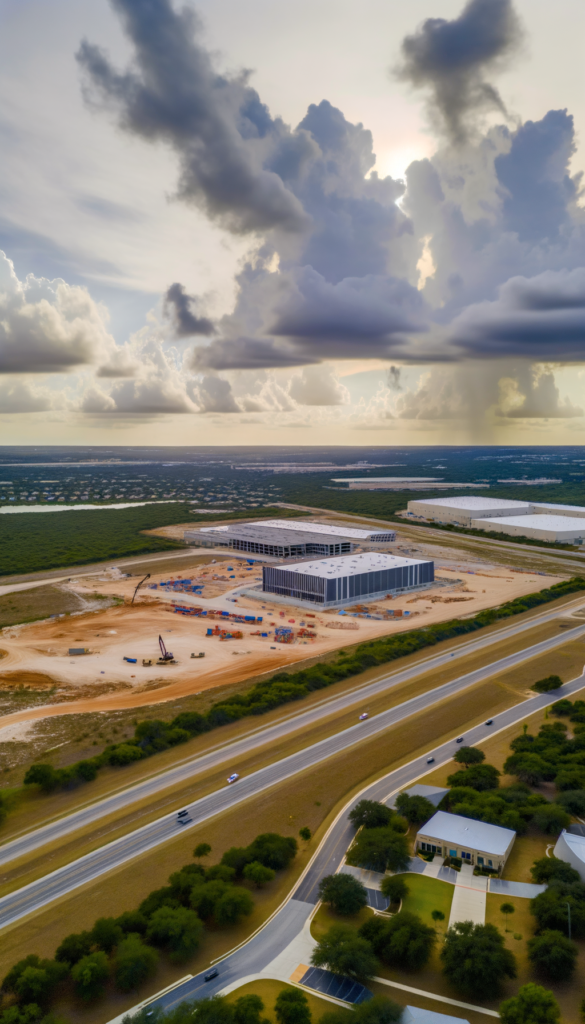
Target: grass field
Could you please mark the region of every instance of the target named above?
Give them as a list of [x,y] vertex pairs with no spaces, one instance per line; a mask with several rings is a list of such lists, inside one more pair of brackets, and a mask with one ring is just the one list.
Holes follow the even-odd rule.
[[[280,992],[293,987],[279,981],[266,979],[254,981],[242,986],[227,996],[228,1002],[234,1002],[241,996],[251,994],[260,996],[264,1003],[264,1014],[270,1022],[275,1022],[274,1005],[275,1001]],[[314,994],[307,989],[303,989],[308,1001],[313,1022],[318,1022],[324,1014],[336,1010],[343,1012],[344,1007],[333,1003]],[[348,1006],[347,1011],[348,1018],[351,1012]]]
[[[401,909],[419,916],[427,924],[436,928],[438,932],[444,932],[448,924],[453,896],[454,886],[447,882],[420,875],[408,873],[402,876],[409,889],[409,893],[403,901]],[[442,911],[445,916],[444,922],[435,923],[431,916],[433,910]]]

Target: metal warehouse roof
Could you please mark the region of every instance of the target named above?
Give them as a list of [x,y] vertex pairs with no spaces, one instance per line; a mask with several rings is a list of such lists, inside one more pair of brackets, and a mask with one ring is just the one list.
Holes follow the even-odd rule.
[[540,508],[554,511],[555,509],[578,512],[585,514],[585,506],[578,506],[562,504],[539,502],[531,502],[532,508]]
[[359,540],[366,540],[372,536],[377,536],[387,534],[394,534],[395,531],[382,528],[362,529],[351,527],[346,527],[335,526],[308,521],[297,521],[290,519],[278,519],[274,520],[263,520],[257,524],[263,527],[283,529],[297,532],[302,531]]
[[512,830],[439,810],[418,832],[422,835],[458,846],[496,855],[503,855],[507,850],[516,833]]
[[421,564],[429,564],[429,560],[414,560],[377,552],[366,552],[368,553],[338,556],[288,565],[282,568],[289,572],[329,578],[340,578],[378,571],[392,569]]
[[585,862],[585,837],[572,834],[566,831],[562,831],[562,837],[572,853],[581,861]]
[[469,1022],[462,1018],[444,1014],[408,1005],[404,1010],[401,1019],[401,1024],[469,1024]]
[[484,509],[489,510],[516,508],[531,509],[532,503],[522,501],[491,498],[480,496],[463,495],[459,497],[450,497],[430,499],[420,499],[420,504],[429,505],[436,505],[442,507],[471,511]]
[[500,524],[504,526],[512,526],[525,529],[535,529],[562,532],[573,532],[578,531],[582,532],[585,528],[585,519],[573,517],[542,514],[529,514],[520,516],[500,517],[493,517],[483,520],[479,518],[472,520],[479,523],[483,522],[487,523],[492,527]]

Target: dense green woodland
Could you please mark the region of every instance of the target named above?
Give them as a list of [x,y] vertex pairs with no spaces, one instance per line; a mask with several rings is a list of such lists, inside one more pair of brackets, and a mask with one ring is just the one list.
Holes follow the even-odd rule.
[[[0,515],[0,577],[86,564],[136,555],[148,554],[181,548],[182,544],[139,532],[186,522],[205,522],[217,519],[233,519],[250,518],[250,510],[206,516],[193,514],[188,503],[177,502],[142,506],[124,509],[77,510],[60,512],[7,514]],[[256,509],[253,515],[257,518],[274,516],[275,509]],[[281,511],[286,517],[294,514]]]

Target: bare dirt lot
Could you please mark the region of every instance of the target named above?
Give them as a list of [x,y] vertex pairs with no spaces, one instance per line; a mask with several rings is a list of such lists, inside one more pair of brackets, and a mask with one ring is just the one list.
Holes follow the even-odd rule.
[[[489,566],[472,570],[440,568],[432,588],[370,603],[367,612],[381,616],[389,609],[403,612],[402,618],[386,619],[340,616],[337,610],[314,612],[243,594],[240,588],[257,586],[262,570],[231,557],[203,562],[199,554],[174,579],[186,578],[203,587],[202,596],[160,589],[169,582],[168,574],[154,574],[137,594],[135,605],[130,604],[138,579],[122,577],[118,572],[72,580],[67,586],[84,601],[98,593],[123,602],[114,607],[2,629],[0,636],[0,691],[22,688],[46,695],[43,704],[20,709],[1,718],[2,726],[56,715],[119,710],[156,704],[261,675],[309,658],[322,656],[348,643],[363,641],[485,609],[557,582],[560,577],[546,577]],[[208,616],[220,610],[263,617],[262,623],[230,624]],[[173,611],[175,604],[205,607],[208,617],[184,616]],[[160,634],[178,664],[157,665]],[[205,634],[217,625],[243,634],[231,640]],[[293,643],[279,643],[274,629],[283,625],[293,631]],[[88,649],[88,654],[68,655],[71,647]],[[298,634],[303,628],[316,634],[313,638]],[[142,659],[152,659],[153,665],[143,666]]]

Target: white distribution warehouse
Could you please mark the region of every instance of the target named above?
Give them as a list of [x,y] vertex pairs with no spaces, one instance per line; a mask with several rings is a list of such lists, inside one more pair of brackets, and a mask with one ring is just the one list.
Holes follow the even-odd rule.
[[276,519],[207,527],[201,527],[197,530],[184,531],[184,541],[203,546],[219,546],[250,553],[279,558],[296,558],[313,555],[338,555],[352,552],[357,546],[368,544],[388,544],[396,540],[396,531],[377,528],[363,529],[350,526],[339,526],[299,520]]
[[317,604],[323,607],[341,606],[357,600],[372,599],[400,591],[415,589],[431,584],[434,580],[434,562],[409,559],[376,552],[357,554],[295,563],[285,566],[263,566],[263,592],[282,596],[297,604]]
[[531,514],[518,516],[472,519],[471,524],[472,528],[492,532],[505,533],[511,536],[527,537],[547,542],[557,543],[582,544],[585,533],[585,518],[570,518],[564,515]]
[[491,498],[480,496],[463,495],[458,497],[436,498],[409,501],[407,507],[409,515],[416,516],[437,522],[470,527],[472,519],[526,515],[532,513],[534,507],[528,502]]

